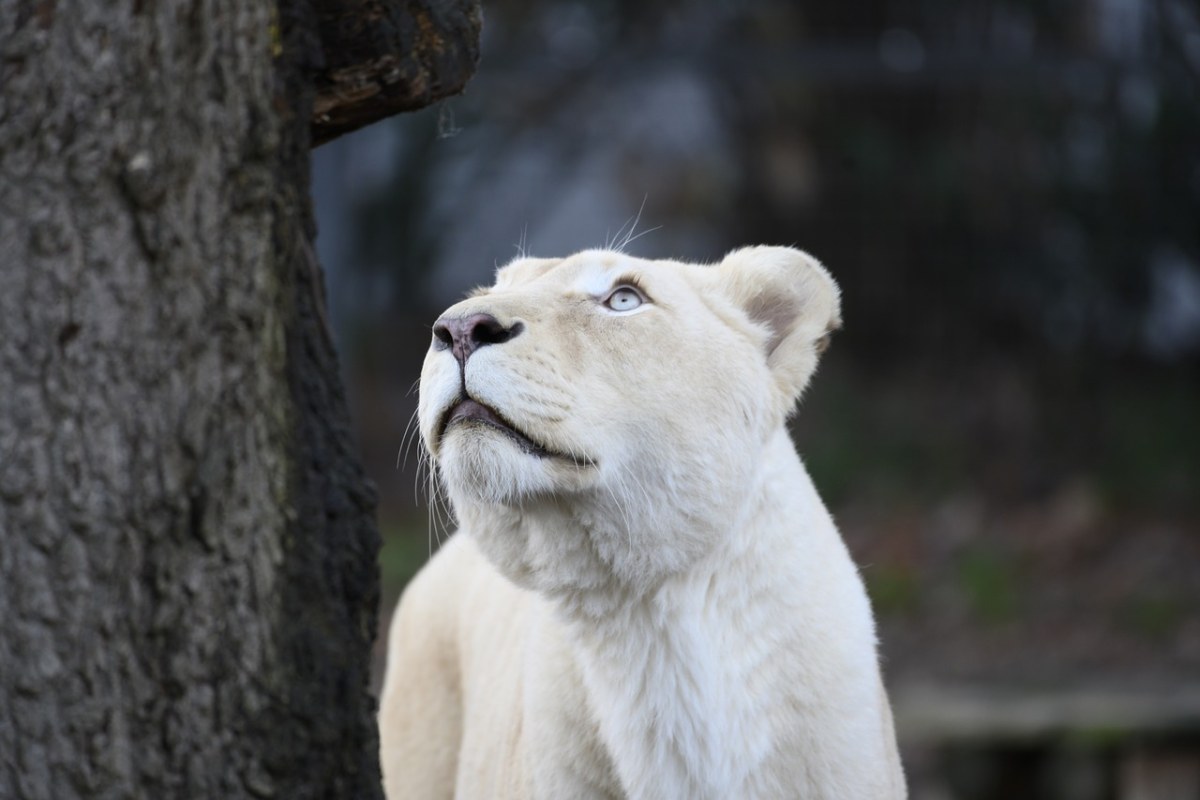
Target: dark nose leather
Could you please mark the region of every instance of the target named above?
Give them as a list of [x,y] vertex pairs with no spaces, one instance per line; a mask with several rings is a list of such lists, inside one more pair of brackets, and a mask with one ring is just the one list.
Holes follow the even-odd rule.
[[433,330],[435,345],[451,349],[458,362],[464,365],[471,355],[482,346],[503,343],[517,336],[523,329],[523,325],[519,322],[507,328],[491,314],[477,313],[461,317],[442,317],[435,323]]

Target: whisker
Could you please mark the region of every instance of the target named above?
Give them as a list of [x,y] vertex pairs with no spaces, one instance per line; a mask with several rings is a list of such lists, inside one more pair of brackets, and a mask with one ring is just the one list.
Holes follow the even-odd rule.
[[638,218],[640,217],[640,209],[638,214],[626,220],[617,230],[610,240],[606,235],[605,249],[620,252],[620,248],[616,243],[626,235],[626,227],[632,225],[629,230],[632,232],[636,226]]
[[[624,248],[628,245],[632,238],[644,209],[649,194],[643,196],[642,202],[636,214],[631,221],[626,223],[629,225],[629,229],[620,243],[609,249],[614,249],[618,252],[624,252]],[[621,231],[625,230],[625,225],[622,225]]]
[[396,461],[396,469],[399,469],[401,465],[401,457],[403,454],[405,466],[407,463],[407,457],[412,445],[415,440],[415,433],[419,432],[419,424],[413,424],[417,422],[419,408],[413,410],[413,412],[406,426]]
[[622,245],[622,249],[638,239],[646,235],[662,229],[664,226],[660,225],[645,230],[627,239]]
[[520,238],[518,242],[515,246],[519,258],[527,258],[527,233],[528,223],[524,223],[522,227]]

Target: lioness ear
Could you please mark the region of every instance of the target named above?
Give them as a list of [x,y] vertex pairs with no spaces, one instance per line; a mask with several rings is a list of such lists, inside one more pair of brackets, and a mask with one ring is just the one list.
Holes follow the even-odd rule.
[[840,326],[840,293],[836,283],[820,263],[806,253],[793,248],[760,246],[740,249],[730,253],[717,267],[721,281],[732,300],[755,322],[765,327],[770,332],[766,345],[768,364],[782,391],[792,400],[800,395],[814,372],[820,355],[828,345],[830,334]]

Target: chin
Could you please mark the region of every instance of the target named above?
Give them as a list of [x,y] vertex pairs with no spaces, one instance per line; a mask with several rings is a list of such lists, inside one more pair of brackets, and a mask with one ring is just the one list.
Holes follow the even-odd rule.
[[479,506],[499,505],[514,508],[525,508],[542,500],[563,499],[588,489],[596,481],[597,469],[593,463],[578,461],[565,457],[535,452],[505,433],[485,424],[461,423],[450,427],[445,433],[437,459],[443,479],[456,506],[464,502]]
[[457,506],[465,502],[474,505],[493,505],[518,506],[527,498],[547,488],[537,458],[528,454],[502,434],[479,426],[460,425],[449,431],[444,438],[438,461],[444,482]]

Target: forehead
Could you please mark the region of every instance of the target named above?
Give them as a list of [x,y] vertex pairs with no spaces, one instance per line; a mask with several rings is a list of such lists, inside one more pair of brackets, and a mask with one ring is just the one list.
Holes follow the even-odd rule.
[[656,276],[665,277],[676,272],[679,265],[669,262],[655,262],[634,258],[622,253],[606,250],[588,250],[560,259],[538,259],[524,258],[516,260],[498,270],[494,286],[496,290],[512,290],[535,284],[548,288],[553,287],[595,294],[607,291],[616,280],[627,278],[642,280]]

